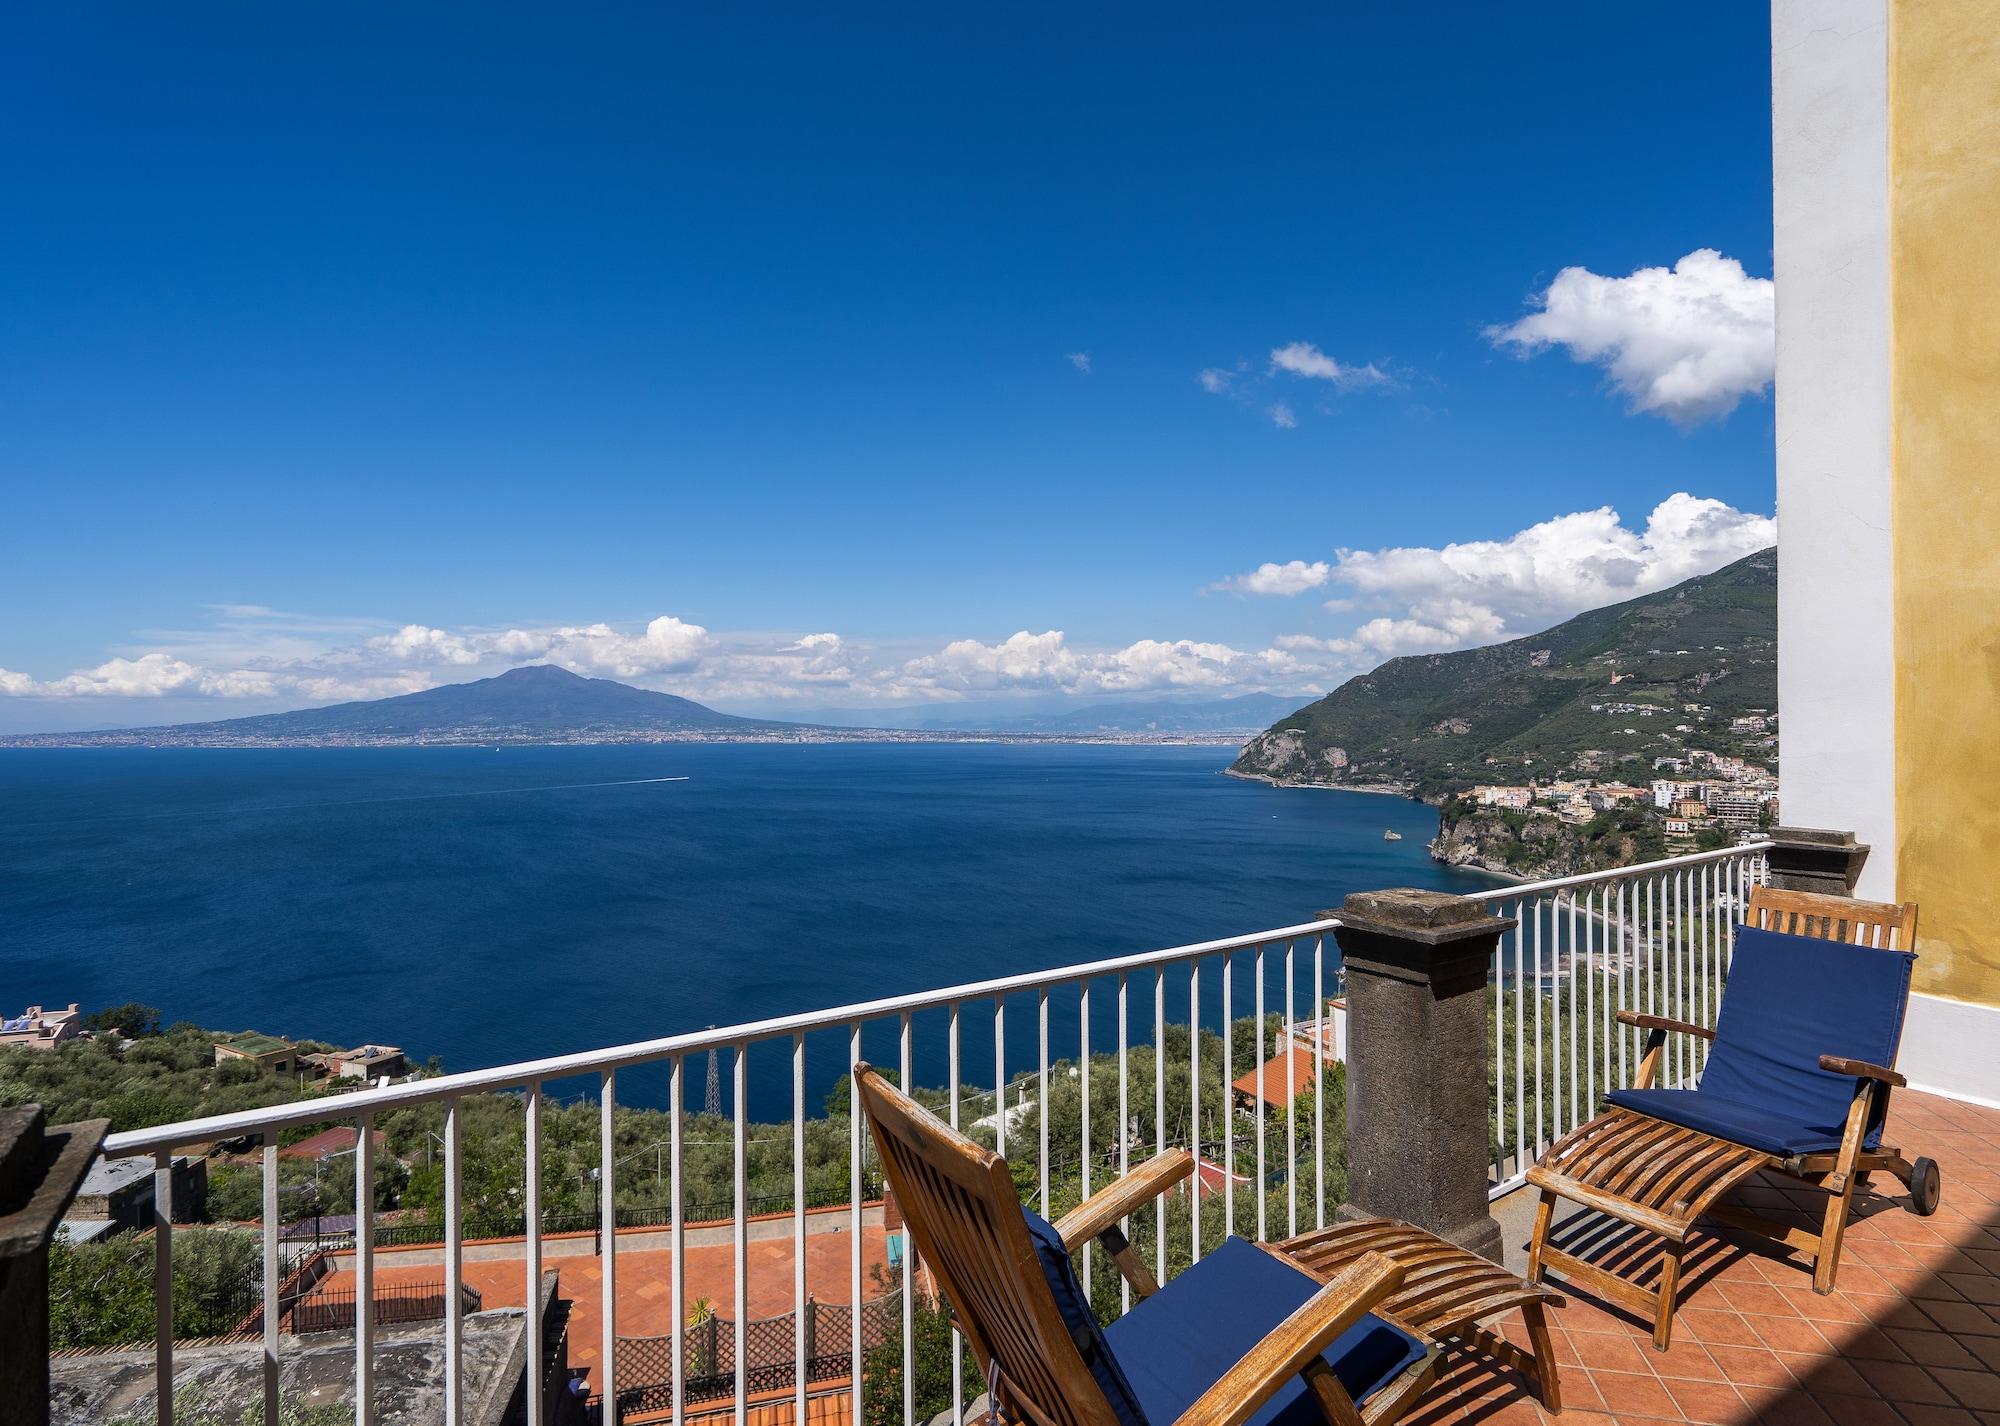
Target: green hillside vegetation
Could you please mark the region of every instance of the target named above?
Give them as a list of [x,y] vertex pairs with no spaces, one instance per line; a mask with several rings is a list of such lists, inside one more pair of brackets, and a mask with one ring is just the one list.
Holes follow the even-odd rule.
[[[1518,783],[1574,772],[1644,783],[1654,759],[1700,748],[1769,763],[1768,750],[1729,731],[1730,719],[1776,707],[1776,550],[1766,550],[1666,590],[1582,614],[1539,634],[1483,648],[1394,659],[1279,721],[1247,746],[1230,771],[1286,784],[1397,787],[1432,801],[1484,782]],[[1653,714],[1609,710],[1610,704],[1652,706]]]

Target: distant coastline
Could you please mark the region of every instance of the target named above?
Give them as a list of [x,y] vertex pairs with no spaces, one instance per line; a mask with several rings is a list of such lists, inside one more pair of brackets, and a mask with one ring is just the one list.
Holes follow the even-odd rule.
[[604,731],[559,737],[443,730],[438,735],[249,737],[220,734],[182,734],[173,728],[0,735],[0,750],[37,748],[256,749],[274,750],[368,748],[631,746],[696,744],[814,745],[856,743],[1190,746],[1240,748],[1245,738],[1234,733],[1184,732],[1107,732],[1101,733],[875,729],[797,726],[760,732],[689,730]]
[[1320,790],[1353,792],[1416,800],[1414,784],[1392,782],[1360,784],[1341,784],[1282,780],[1274,776],[1243,771],[1235,767],[1224,769],[1224,775],[1288,790]]

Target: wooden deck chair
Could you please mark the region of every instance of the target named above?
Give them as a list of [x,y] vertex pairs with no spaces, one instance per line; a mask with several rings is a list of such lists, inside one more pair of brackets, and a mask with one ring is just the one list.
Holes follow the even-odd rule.
[[[1162,1154],[1099,1192],[1052,1227],[1021,1206],[1005,1160],[958,1134],[862,1063],[854,1070],[855,1091],[920,1258],[935,1277],[987,1381],[996,1419],[1025,1426],[1366,1426],[1394,1421],[1416,1401],[1435,1376],[1438,1349],[1368,1310],[1400,1287],[1404,1271],[1380,1254],[1361,1259],[1324,1286],[1278,1255],[1233,1237],[1162,1289],[1118,1229],[1122,1218],[1191,1175],[1194,1158],[1184,1149]],[[1109,1329],[1099,1328],[1071,1264],[1070,1254],[1091,1239],[1102,1243],[1139,1300]]]
[[[1526,1177],[1540,1192],[1530,1256],[1530,1282],[1551,1270],[1653,1320],[1655,1347],[1669,1346],[1684,1246],[1698,1218],[1763,1234],[1811,1256],[1815,1292],[1832,1292],[1853,1195],[1872,1171],[1887,1170],[1904,1182],[1911,1211],[1928,1216],[1939,1202],[1939,1176],[1934,1160],[1909,1161],[1881,1141],[1891,1087],[1907,1082],[1893,1070],[1907,1003],[1917,908],[1755,887],[1735,947],[1715,1029],[1625,1010],[1616,1019],[1648,1033],[1634,1088],[1609,1092],[1605,1112],[1558,1141]],[[1652,1292],[1548,1243],[1555,1201],[1565,1198],[1661,1238],[1658,1288]],[[1764,1169],[1781,1171],[1824,1190],[1828,1196],[1819,1233],[1784,1225],[1717,1200]],[[1712,1043],[1697,1086],[1664,1088],[1655,1084],[1667,1034],[1685,1033]]]

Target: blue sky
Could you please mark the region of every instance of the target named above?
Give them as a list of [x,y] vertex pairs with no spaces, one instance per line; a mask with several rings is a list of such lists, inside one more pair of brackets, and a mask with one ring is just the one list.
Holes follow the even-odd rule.
[[0,315],[0,730],[219,717],[456,680],[543,658],[744,709],[887,706],[934,700],[1315,691],[1390,654],[1498,638],[1713,566],[1768,539],[1772,499],[1768,15],[1734,0],[1657,12],[1607,5],[1044,9],[544,7],[39,7],[0,21]]

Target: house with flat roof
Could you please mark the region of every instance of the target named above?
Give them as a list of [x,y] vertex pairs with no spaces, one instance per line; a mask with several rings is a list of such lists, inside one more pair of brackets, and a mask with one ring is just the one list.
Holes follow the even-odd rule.
[[299,1062],[295,1046],[285,1039],[253,1031],[244,1031],[214,1043],[215,1062],[219,1065],[234,1060],[252,1062],[262,1073],[289,1074],[298,1070]]
[[72,1001],[65,1010],[50,1011],[39,1005],[29,1005],[20,1017],[0,1018],[0,1046],[18,1045],[33,1049],[49,1049],[80,1036],[82,1032],[78,1003]]

